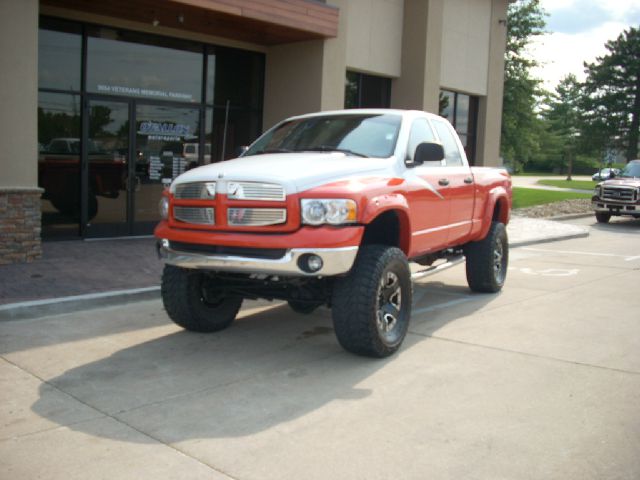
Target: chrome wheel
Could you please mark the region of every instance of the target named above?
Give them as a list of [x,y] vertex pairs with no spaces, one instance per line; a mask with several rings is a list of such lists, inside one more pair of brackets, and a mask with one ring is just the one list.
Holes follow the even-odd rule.
[[393,336],[393,331],[397,326],[401,312],[402,302],[402,294],[400,282],[398,277],[394,272],[388,271],[381,277],[378,290],[378,296],[377,327],[379,332],[386,337]]

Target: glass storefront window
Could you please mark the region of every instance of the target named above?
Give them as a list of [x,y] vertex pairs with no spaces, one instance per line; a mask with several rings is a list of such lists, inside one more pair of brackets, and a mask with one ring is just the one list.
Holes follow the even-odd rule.
[[78,95],[40,92],[39,96],[38,115],[38,185],[44,189],[41,202],[43,236],[47,237],[60,236],[75,236],[79,233],[80,211],[80,139],[81,135],[80,100]]
[[213,88],[213,99],[216,106],[225,107],[228,101],[231,107],[243,107],[255,109],[262,109],[262,104],[264,77],[264,55],[232,48],[216,47],[215,64],[215,78]]
[[391,86],[391,80],[388,78],[352,72],[347,72],[346,76],[345,93],[345,108],[389,108],[390,104]]
[[44,88],[71,91],[79,91],[81,87],[81,59],[82,39],[80,26],[56,20],[46,20],[41,22],[38,39],[38,74],[39,88]]
[[468,95],[456,92],[441,90],[439,100],[439,115],[447,119],[454,127],[465,149],[466,154],[470,164],[473,165],[475,161],[475,146],[478,105],[478,97]]
[[133,33],[101,28],[91,32],[88,39],[87,68],[87,91],[94,93],[193,103],[200,103],[202,99],[202,70],[203,60],[202,47],[191,43],[156,37],[150,37]]
[[454,116],[453,114],[454,110],[455,96],[454,92],[442,91],[441,90],[439,100],[439,115],[447,119],[452,123],[454,122]]
[[158,220],[157,203],[165,184],[183,171],[199,165],[236,157],[240,146],[248,145],[261,134],[265,55],[260,53],[141,33],[41,17],[39,36],[39,182],[45,192],[42,198],[43,237],[88,237],[150,234]]

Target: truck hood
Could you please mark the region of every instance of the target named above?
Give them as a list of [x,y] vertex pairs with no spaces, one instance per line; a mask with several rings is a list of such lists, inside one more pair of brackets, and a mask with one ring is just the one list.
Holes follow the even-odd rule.
[[250,156],[203,166],[188,171],[176,178],[171,188],[172,193],[176,185],[184,183],[208,181],[249,181],[269,183],[275,183],[283,185],[287,194],[298,193],[325,184],[351,177],[360,177],[381,174],[392,169],[393,159],[367,158],[349,155],[340,152],[302,153],[295,153],[269,154]]
[[619,186],[636,187],[640,187],[640,178],[636,177],[632,178],[622,177],[615,177],[617,178],[607,180],[601,183],[604,186]]

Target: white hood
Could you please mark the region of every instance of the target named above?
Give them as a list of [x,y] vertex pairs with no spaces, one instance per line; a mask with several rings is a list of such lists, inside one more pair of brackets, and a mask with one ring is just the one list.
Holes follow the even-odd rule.
[[392,169],[393,159],[366,158],[348,155],[340,152],[318,153],[292,153],[255,155],[203,166],[193,169],[177,177],[172,186],[172,192],[177,184],[206,181],[250,181],[279,184],[283,186],[287,194],[301,192],[321,185],[357,175],[359,177],[366,176],[373,173],[381,174]]

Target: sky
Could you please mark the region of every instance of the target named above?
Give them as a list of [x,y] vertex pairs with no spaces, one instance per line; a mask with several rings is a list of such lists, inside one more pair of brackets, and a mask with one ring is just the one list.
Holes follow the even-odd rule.
[[574,73],[580,81],[585,79],[583,63],[595,61],[596,57],[606,55],[605,43],[609,40],[614,40],[626,29],[640,26],[640,0],[541,0],[540,5],[549,14],[546,18],[548,33],[537,38],[529,48],[530,54],[542,65],[532,70],[532,74],[543,81],[546,88],[553,91],[558,82],[569,73]]

